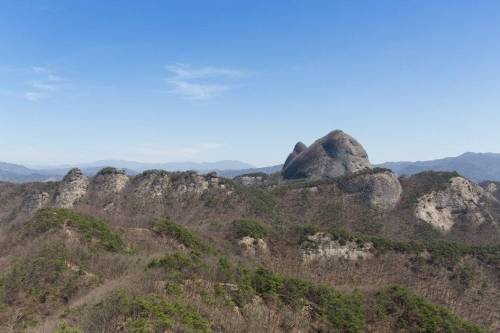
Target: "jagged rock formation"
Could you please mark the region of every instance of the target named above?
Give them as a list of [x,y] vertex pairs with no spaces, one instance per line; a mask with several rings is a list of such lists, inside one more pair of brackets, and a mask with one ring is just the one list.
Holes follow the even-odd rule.
[[89,180],[83,173],[80,169],[75,168],[70,170],[60,183],[59,188],[54,199],[54,204],[56,207],[67,208],[72,208],[76,202],[84,196],[87,192],[89,184]]
[[238,242],[242,255],[247,257],[251,257],[264,256],[269,254],[269,250],[267,244],[263,239],[259,238],[255,238],[248,236],[246,236],[241,239]]
[[378,172],[371,172],[361,173],[348,178],[343,184],[343,189],[349,193],[360,193],[364,202],[374,208],[385,210],[394,208],[399,202],[402,192],[402,187],[396,175],[388,170],[382,170]]
[[210,188],[217,188],[224,189],[225,185],[220,183],[220,181],[216,174],[200,175],[194,171],[190,172],[169,172],[158,170],[147,171],[140,175],[134,178],[134,182],[133,186],[135,194],[144,198],[149,198],[153,199],[160,198],[170,195],[176,196],[191,195],[199,196],[205,192]]
[[306,242],[302,246],[302,258],[305,263],[308,263],[312,261],[329,259],[333,258],[351,260],[356,260],[373,257],[371,250],[374,246],[370,243],[362,244],[357,244],[356,242],[348,241],[342,244],[338,241],[332,239],[329,235],[320,232],[310,236],[307,236]]
[[421,220],[432,225],[436,228],[445,232],[450,230],[453,226],[460,218],[465,219],[469,222],[477,224],[481,224],[487,220],[488,216],[482,208],[484,200],[487,200],[483,189],[470,181],[461,177],[452,177],[444,190],[436,191],[426,194],[418,198],[415,210],[415,215]]
[[336,130],[318,140],[308,148],[299,142],[295,147],[294,151],[289,156],[283,168],[282,172],[284,179],[291,179],[310,178],[314,179],[327,178],[334,178],[354,173],[371,167],[367,154],[363,147],[353,138],[340,130]]
[[126,174],[124,170],[113,168],[105,168],[98,173],[92,180],[93,190],[97,192],[102,196],[106,196],[118,193],[122,191],[127,185],[130,179]]
[[126,174],[125,170],[108,167],[103,169],[97,173],[95,177],[91,179],[88,194],[94,202],[102,206],[107,211],[117,207],[115,202],[121,192],[126,188],[130,181],[130,178]]

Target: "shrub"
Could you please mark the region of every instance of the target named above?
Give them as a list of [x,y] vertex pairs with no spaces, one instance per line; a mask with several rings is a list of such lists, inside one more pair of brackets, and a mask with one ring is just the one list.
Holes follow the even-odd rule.
[[307,224],[303,225],[298,225],[293,227],[294,233],[298,235],[298,240],[300,245],[301,244],[306,241],[307,241],[307,237],[313,235],[318,232],[319,232],[319,228],[315,225]]
[[125,174],[125,171],[121,169],[117,169],[113,167],[106,167],[102,169],[96,174],[99,175],[106,175],[121,174]]
[[267,231],[265,227],[259,222],[252,220],[237,220],[232,223],[232,228],[234,233],[237,238],[249,237],[256,238],[263,238],[267,235]]
[[38,211],[34,218],[34,222],[30,223],[30,232],[37,234],[44,233],[52,229],[56,229],[61,228],[65,225],[72,227],[79,231],[84,238],[88,241],[96,238],[102,246],[107,250],[116,252],[124,249],[124,244],[120,237],[110,229],[108,225],[101,220],[91,217],[85,216],[67,209],[44,208]]
[[234,185],[235,191],[238,195],[240,197],[247,202],[248,202],[253,213],[261,217],[270,217],[275,218],[277,215],[277,211],[278,203],[274,195],[267,190],[255,187],[249,187],[241,185],[235,183]]
[[166,219],[162,220],[157,220],[153,222],[153,230],[158,233],[175,239],[181,243],[188,248],[195,250],[204,250],[208,247],[204,245],[202,241],[186,228],[171,221],[171,220]]
[[181,271],[195,268],[199,266],[201,262],[197,254],[193,253],[188,254],[181,252],[175,252],[172,254],[168,254],[163,256],[159,259],[154,259],[149,263],[148,268],[156,268],[160,267],[168,271],[174,270],[175,271]]
[[74,327],[70,325],[66,322],[63,322],[54,333],[83,333],[82,330],[76,327]]
[[400,328],[410,331],[426,333],[440,332],[447,333],[479,333],[486,332],[477,326],[462,319],[442,307],[435,305],[429,303],[422,298],[415,295],[405,288],[401,286],[391,286],[385,290],[376,294],[376,300],[380,308],[388,315],[393,315],[397,316],[397,321]]
[[365,325],[365,319],[362,304],[362,300],[361,296],[354,294],[347,295],[339,293],[331,288],[325,287],[314,288],[315,297],[319,298],[318,304],[319,304],[321,314],[333,327],[342,332],[348,332],[353,333],[360,332],[364,332]]
[[268,296],[276,293],[282,288],[283,284],[283,279],[269,270],[262,268],[258,268],[252,275],[252,286],[255,291],[259,294],[263,296]]
[[284,303],[294,308],[305,303],[314,303],[319,315],[329,322],[331,328],[343,332],[362,332],[365,326],[365,321],[362,306],[362,300],[360,296],[356,294],[343,294],[336,292],[332,287],[316,285],[301,279],[286,277],[275,273],[262,267],[255,270],[249,270],[239,267],[233,267],[223,260],[220,264],[224,270],[234,272],[230,275],[239,288],[239,293],[235,302],[241,306],[250,299],[252,295],[256,294],[264,298],[278,297]]
[[332,238],[342,244],[350,241],[360,244],[371,242],[375,250],[381,253],[389,251],[410,254],[420,254],[426,250],[431,254],[430,263],[446,266],[451,269],[464,257],[469,255],[474,257],[485,264],[496,265],[500,265],[500,245],[490,246],[471,246],[461,243],[456,242],[439,240],[417,241],[404,241],[392,240],[379,237],[352,234],[344,229],[335,228],[331,228],[328,232]]
[[40,250],[20,259],[7,271],[3,273],[2,282],[3,291],[0,301],[9,304],[14,304],[20,300],[33,302],[37,304],[62,302],[66,302],[77,291],[80,272],[69,269],[66,264],[67,250],[62,242],[53,242],[43,246]]
[[105,299],[90,309],[91,317],[95,316],[101,319],[109,332],[123,331],[139,333],[160,332],[169,331],[175,327],[176,331],[189,332],[201,332],[199,333],[211,332],[210,325],[207,319],[202,316],[197,310],[177,300],[173,301],[156,294],[144,295],[133,295],[123,290],[117,290]]

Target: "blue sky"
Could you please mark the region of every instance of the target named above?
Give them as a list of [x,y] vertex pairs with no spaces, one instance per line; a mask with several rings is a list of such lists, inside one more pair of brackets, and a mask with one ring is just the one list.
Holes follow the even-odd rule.
[[43,164],[73,163],[105,159],[126,159],[146,162],[240,160],[260,166],[282,163],[298,139],[308,144],[331,130],[339,128],[353,135],[365,146],[373,163],[391,160],[418,160],[457,155],[465,151],[500,152],[500,1],[494,1],[215,1],[44,1],[0,0],[0,160],[20,163]]

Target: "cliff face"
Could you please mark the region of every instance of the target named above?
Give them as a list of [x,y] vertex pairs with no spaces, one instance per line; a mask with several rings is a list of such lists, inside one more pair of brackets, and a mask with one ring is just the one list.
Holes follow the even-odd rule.
[[484,190],[479,186],[461,177],[453,177],[443,190],[435,191],[424,195],[419,198],[416,205],[415,212],[417,218],[445,232],[449,231],[459,219],[478,225],[491,220],[491,217],[484,211],[483,207],[486,201],[494,199],[486,194]]
[[67,208],[72,208],[78,200],[82,198],[87,192],[89,184],[89,180],[83,173],[80,169],[71,169],[68,173],[63,179],[60,184],[57,192],[54,199],[54,204],[56,207]]

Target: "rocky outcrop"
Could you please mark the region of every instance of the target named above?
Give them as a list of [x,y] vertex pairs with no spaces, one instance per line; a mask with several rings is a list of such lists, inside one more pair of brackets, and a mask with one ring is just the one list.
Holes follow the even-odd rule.
[[93,202],[94,205],[102,206],[105,211],[108,211],[118,209],[117,203],[119,200],[121,192],[125,190],[131,179],[126,174],[124,170],[108,167],[98,172],[96,176],[90,180],[88,199]]
[[371,167],[367,154],[363,147],[353,138],[340,130],[336,130],[318,140],[309,147],[299,143],[295,148],[288,158],[282,170],[282,174],[285,179],[292,179],[309,178],[313,179],[330,178],[334,178],[354,173]]
[[247,174],[235,177],[234,181],[242,185],[247,186],[263,186],[267,184],[269,179],[269,175],[262,173],[258,173],[256,174]]
[[93,190],[99,194],[99,195],[104,197],[119,193],[126,187],[130,179],[126,174],[124,170],[113,168],[106,168],[99,171],[92,181]]
[[248,257],[258,257],[264,256],[269,254],[269,250],[267,244],[263,239],[259,238],[255,238],[248,236],[246,236],[241,239],[238,242],[242,255]]
[[68,172],[68,173],[63,179],[60,184],[54,199],[54,204],[56,207],[67,208],[72,208],[76,202],[84,196],[87,192],[89,185],[89,180],[83,173],[80,169],[74,168]]
[[483,208],[483,202],[486,198],[482,188],[468,180],[461,177],[452,177],[444,190],[434,191],[418,198],[415,210],[416,217],[425,222],[430,224],[436,228],[445,232],[450,230],[459,219],[464,219],[471,223],[480,224],[487,220],[487,216]]
[[371,251],[374,246],[370,243],[360,244],[351,241],[341,242],[332,239],[328,234],[320,232],[310,236],[308,236],[301,249],[303,262],[307,263],[319,260],[335,259],[358,260],[372,257],[373,255]]
[[363,201],[373,208],[384,210],[395,208],[401,198],[402,190],[401,185],[397,176],[389,170],[382,170],[377,172],[361,172],[360,174],[349,177],[342,183],[344,191],[351,193],[359,193],[362,197]]
[[486,183],[485,189],[489,192],[493,194],[494,194],[498,191],[498,187],[496,183],[492,182],[491,182],[487,184]]
[[40,191],[34,191],[36,192],[29,193],[26,197],[22,205],[23,208],[25,212],[29,215],[33,214],[34,213],[38,210],[46,206],[50,203],[50,197],[49,193]]
[[500,183],[498,182],[485,182],[480,185],[485,189],[486,193],[497,200],[500,200]]
[[220,179],[213,173],[206,175],[201,175],[193,171],[183,172],[168,172],[161,170],[150,170],[134,178],[133,183],[134,193],[142,198],[159,199],[169,196],[179,197],[185,195],[191,195],[198,196],[206,192],[211,189],[226,189],[226,185],[222,183]]

